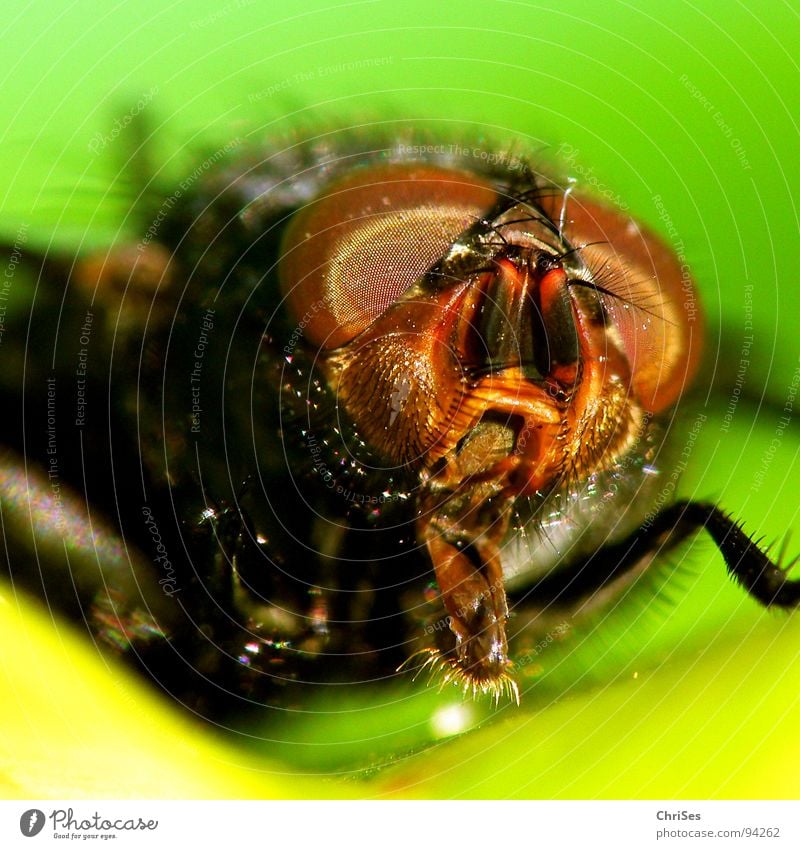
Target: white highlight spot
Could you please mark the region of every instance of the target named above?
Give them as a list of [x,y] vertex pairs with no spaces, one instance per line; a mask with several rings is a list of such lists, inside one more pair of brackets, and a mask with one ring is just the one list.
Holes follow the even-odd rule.
[[436,710],[430,721],[432,732],[436,738],[440,739],[462,733],[474,724],[474,714],[470,705],[463,703],[456,703]]

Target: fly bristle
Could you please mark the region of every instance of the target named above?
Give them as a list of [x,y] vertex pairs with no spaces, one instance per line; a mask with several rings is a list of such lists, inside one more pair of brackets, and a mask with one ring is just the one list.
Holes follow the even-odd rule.
[[497,707],[502,696],[517,705],[521,704],[518,684],[508,672],[493,678],[480,678],[471,674],[469,670],[464,668],[454,659],[445,657],[438,649],[426,648],[415,653],[400,665],[397,671],[401,671],[412,666],[414,659],[426,654],[425,660],[418,666],[412,680],[416,680],[427,669],[429,686],[439,677],[439,692],[443,691],[445,686],[452,684],[461,689],[465,697],[470,696],[475,699],[479,696],[489,696]]

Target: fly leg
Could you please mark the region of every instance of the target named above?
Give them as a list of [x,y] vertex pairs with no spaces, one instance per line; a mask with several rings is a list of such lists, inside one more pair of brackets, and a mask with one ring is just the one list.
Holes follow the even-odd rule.
[[537,600],[544,603],[573,604],[577,599],[589,597],[631,569],[645,557],[664,547],[672,547],[693,533],[704,530],[711,536],[724,558],[729,574],[753,597],[764,605],[791,608],[800,605],[800,579],[788,579],[786,570],[771,560],[766,551],[743,530],[742,526],[723,512],[715,505],[703,502],[679,501],[659,512],[651,522],[641,527],[626,540],[606,548],[590,559],[579,569],[566,574],[555,573],[542,579],[534,589]]
[[800,579],[788,579],[786,570],[771,560],[766,551],[744,531],[741,525],[725,514],[715,505],[699,502],[679,502],[671,508],[677,513],[677,521],[696,529],[705,529],[717,545],[725,561],[729,574],[753,597],[764,605],[791,608],[800,605]]

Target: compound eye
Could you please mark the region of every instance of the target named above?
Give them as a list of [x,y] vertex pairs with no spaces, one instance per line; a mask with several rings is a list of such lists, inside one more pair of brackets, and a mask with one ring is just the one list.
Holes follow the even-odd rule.
[[302,327],[307,340],[323,350],[342,347],[363,331],[446,254],[461,233],[493,206],[497,193],[487,182],[467,172],[421,164],[406,163],[363,167],[329,186],[325,193],[296,214],[284,235],[279,270],[280,285],[291,315]]
[[[702,321],[692,279],[675,254],[655,235],[639,225],[624,213],[586,198],[571,196],[568,201],[564,236],[573,245],[587,245],[580,253],[592,274],[607,316],[616,329],[631,369],[632,390],[647,411],[657,412],[671,405],[687,387],[697,369],[703,338]],[[543,204],[553,216],[559,215],[560,198],[551,198]]]

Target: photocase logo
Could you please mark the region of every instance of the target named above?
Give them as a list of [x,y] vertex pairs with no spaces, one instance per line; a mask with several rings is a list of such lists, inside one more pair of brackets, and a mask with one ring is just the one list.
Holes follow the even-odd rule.
[[397,416],[402,410],[410,394],[411,388],[411,382],[408,376],[404,375],[395,380],[390,402],[390,426],[393,424]]
[[37,836],[44,826],[45,822],[45,815],[40,809],[29,809],[23,813],[20,819],[20,829],[23,835],[30,837]]
[[146,820],[139,816],[126,818],[122,816],[112,819],[105,817],[96,811],[90,815],[77,818],[72,807],[65,809],[53,809],[47,817],[42,810],[34,808],[26,811],[20,816],[20,831],[24,836],[31,837],[38,835],[42,830],[48,818],[52,821],[53,836],[57,838],[86,839],[95,838],[106,839],[115,838],[119,832],[144,831],[155,831],[159,825],[159,821],[155,819]]

